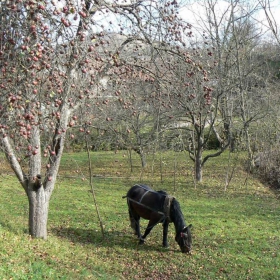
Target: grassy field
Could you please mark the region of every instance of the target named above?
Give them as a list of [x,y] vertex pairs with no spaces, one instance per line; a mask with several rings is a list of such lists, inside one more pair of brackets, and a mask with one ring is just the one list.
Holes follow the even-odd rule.
[[[127,152],[93,152],[92,157],[95,192],[105,234],[103,239],[88,181],[87,157],[85,153],[66,154],[63,159],[59,178],[51,200],[49,216],[48,231],[49,237],[47,241],[32,239],[27,233],[28,202],[24,192],[4,164],[3,156],[0,155],[0,255],[0,279],[159,279],[280,279],[279,259],[280,239],[280,204],[273,192],[244,171],[242,156],[234,156],[229,164],[227,154],[211,161],[205,166],[203,183],[194,185],[191,163],[183,153],[154,155],[148,156],[148,167],[141,171],[139,158],[134,154],[132,159],[133,167],[131,171]],[[173,194],[179,201],[187,223],[193,223],[193,250],[191,255],[182,254],[174,238],[174,228],[171,224],[169,231],[169,249],[161,248],[162,238],[162,225],[155,226],[144,245],[139,245],[129,226],[126,200],[122,199],[131,185],[140,181]],[[229,171],[235,170],[230,183],[225,192],[225,178],[229,165]],[[141,230],[143,231],[147,222],[143,220]]]

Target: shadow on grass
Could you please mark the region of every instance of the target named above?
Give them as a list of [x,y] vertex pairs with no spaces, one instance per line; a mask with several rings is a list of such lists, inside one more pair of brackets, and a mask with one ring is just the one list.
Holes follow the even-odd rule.
[[52,228],[50,232],[60,238],[66,239],[73,243],[88,244],[93,244],[100,247],[109,248],[113,248],[114,246],[118,246],[125,249],[135,249],[139,251],[170,251],[179,252],[179,250],[175,250],[168,248],[163,248],[161,245],[161,240],[159,240],[157,244],[149,243],[148,239],[145,244],[139,245],[137,237],[130,232],[124,230],[123,232],[117,231],[113,231],[105,232],[103,237],[101,231],[95,231],[90,229],[72,228],[71,227],[67,228],[62,228]]

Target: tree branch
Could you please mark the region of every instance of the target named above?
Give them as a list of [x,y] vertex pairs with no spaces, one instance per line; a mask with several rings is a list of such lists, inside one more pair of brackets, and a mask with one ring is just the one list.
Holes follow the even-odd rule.
[[[3,136],[3,137],[1,141],[3,145],[4,149],[4,152],[6,157],[18,179],[24,189],[27,190],[28,182],[27,176],[26,175],[22,169],[16,156],[12,147],[10,143],[10,138],[7,136]],[[4,131],[2,129],[2,131],[4,135]]]

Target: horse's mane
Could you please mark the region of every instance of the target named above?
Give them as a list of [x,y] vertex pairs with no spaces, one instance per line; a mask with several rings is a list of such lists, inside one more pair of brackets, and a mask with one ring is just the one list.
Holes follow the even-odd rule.
[[179,202],[174,198],[171,205],[171,214],[170,212],[171,220],[173,221],[176,231],[176,233],[181,231],[186,226],[183,213],[182,213]]
[[157,192],[162,195],[167,196],[167,192],[160,190],[158,191]]

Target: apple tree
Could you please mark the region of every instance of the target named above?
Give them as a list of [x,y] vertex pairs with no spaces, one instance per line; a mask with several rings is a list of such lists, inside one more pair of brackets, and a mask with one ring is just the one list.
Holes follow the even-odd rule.
[[[49,202],[54,189],[65,144],[67,139],[75,137],[70,129],[83,123],[79,118],[79,109],[90,114],[90,106],[99,106],[94,100],[110,91],[110,83],[125,84],[124,71],[120,81],[120,70],[131,72],[141,70],[158,79],[163,79],[162,75],[155,76],[154,71],[150,71],[152,61],[154,70],[159,62],[163,68],[164,62],[160,53],[176,54],[182,43],[181,35],[185,32],[177,13],[178,5],[177,1],[152,1],[148,0],[114,1],[89,0],[85,1],[66,0],[62,1],[1,1],[0,8],[0,146],[17,178],[27,196],[29,204],[29,232],[32,237],[47,238],[47,227]],[[136,51],[139,44],[145,44],[151,48],[146,58],[140,56],[129,57],[125,49],[131,44]],[[121,35],[118,40],[110,40],[117,34]],[[90,129],[80,128],[85,133],[90,133]]]

